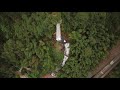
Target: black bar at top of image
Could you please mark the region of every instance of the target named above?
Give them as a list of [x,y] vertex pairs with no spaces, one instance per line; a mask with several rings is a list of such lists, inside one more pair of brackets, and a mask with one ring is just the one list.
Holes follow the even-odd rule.
[[102,1],[104,0],[31,0],[33,1],[29,0],[3,0],[3,3],[1,0],[0,6],[0,10],[11,11],[119,11],[119,3],[117,2],[110,2],[112,1],[107,2],[106,0]]

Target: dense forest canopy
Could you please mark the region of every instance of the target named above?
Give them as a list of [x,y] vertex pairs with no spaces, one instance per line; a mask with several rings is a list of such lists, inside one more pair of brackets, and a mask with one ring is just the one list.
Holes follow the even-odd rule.
[[70,53],[69,58],[65,66],[61,69],[63,70],[56,75],[59,77],[76,78],[83,77],[87,77],[88,74],[99,62],[101,60],[107,55],[107,53],[119,38],[120,30],[119,21],[120,23],[120,13],[116,12],[82,12],[1,12],[0,15],[0,77],[8,77],[12,78],[17,77],[15,73],[17,71],[22,67],[28,67],[32,69],[32,72],[27,72],[30,78],[31,77],[37,78],[42,76],[53,71],[59,66],[62,61],[63,57],[63,53],[60,52],[54,48],[54,43],[56,43],[53,39],[53,34],[55,33],[56,29],[56,24],[61,20],[62,20],[61,29],[62,33],[66,36],[70,43]]

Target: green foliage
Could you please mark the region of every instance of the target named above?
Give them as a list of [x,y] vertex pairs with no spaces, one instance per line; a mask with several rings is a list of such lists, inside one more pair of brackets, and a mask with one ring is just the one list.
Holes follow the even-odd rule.
[[[55,69],[56,65],[53,64],[56,63],[61,59],[59,55],[54,57],[53,59],[53,55],[55,55],[55,53],[53,49],[51,39],[52,41],[52,36],[55,31],[55,25],[59,20],[60,22],[60,15],[61,14],[57,13],[57,16],[53,16],[53,14],[50,14],[42,12],[40,13],[33,13],[29,15],[30,14],[25,14],[23,13],[20,18],[20,19],[12,23],[12,34],[8,34],[11,33],[7,30],[9,30],[9,27],[2,26],[1,30],[6,34],[7,38],[9,38],[4,45],[4,50],[2,54],[2,57],[9,60],[9,62],[13,63],[20,68],[21,67],[23,67],[28,66],[32,68],[34,72],[33,72],[32,76],[36,76],[38,74],[35,74],[39,72],[42,74],[40,75],[50,72]],[[32,61],[33,63],[33,57],[35,57],[34,62],[36,63],[31,64]]]
[[[1,66],[3,64],[2,62],[6,61],[5,65],[10,67],[6,73],[9,75],[5,77],[15,77],[13,72],[17,71],[22,67],[29,67],[32,69],[32,73],[28,73],[29,77],[35,78],[49,73],[53,71],[61,64],[63,57],[63,53],[58,50],[54,47],[53,37],[52,37],[56,30],[56,23],[58,23],[61,19],[62,21],[61,27],[63,32],[69,35],[70,47],[70,53],[69,58],[62,70],[63,72],[58,72],[58,77],[76,78],[81,77],[87,77],[89,71],[93,69],[99,62],[101,60],[105,57],[107,53],[106,52],[111,49],[112,46],[115,42],[115,40],[118,40],[119,34],[119,28],[116,27],[119,26],[120,14],[118,13],[94,12],[32,12],[27,12],[29,13],[23,12],[25,13],[21,12],[16,13],[12,12],[7,12],[5,13],[1,13],[0,18],[0,33],[1,37],[3,37],[2,43],[0,43],[0,47],[2,47],[0,55],[1,62]],[[0,70],[1,75],[5,76],[4,72],[7,70],[2,68]],[[118,29],[114,32],[113,30],[116,28]],[[58,43],[57,48],[60,47]]]
[[[63,67],[63,69],[64,73],[58,73],[59,77],[71,77],[76,78],[83,77],[87,77],[89,71],[96,66],[99,62],[101,60],[105,57],[107,53],[106,53],[111,47],[115,41],[114,40],[115,38],[113,37],[117,34],[110,33],[114,31],[109,32],[110,29],[106,26],[110,26],[112,24],[108,23],[107,24],[108,18],[109,13],[102,12],[95,12],[89,13],[91,12],[86,13],[82,12],[84,13],[79,12],[81,13],[77,12],[79,13],[74,13],[74,15],[71,14],[71,18],[74,19],[69,22],[70,24],[71,29],[71,33],[69,33],[69,34],[71,41],[71,45],[70,56],[68,62],[67,62],[65,67]],[[65,19],[66,21],[67,24],[67,19]]]

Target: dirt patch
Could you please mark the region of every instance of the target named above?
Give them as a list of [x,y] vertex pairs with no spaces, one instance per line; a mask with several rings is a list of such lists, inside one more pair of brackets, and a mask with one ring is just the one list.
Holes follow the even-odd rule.
[[50,74],[48,74],[42,77],[43,78],[56,78],[54,77]]

